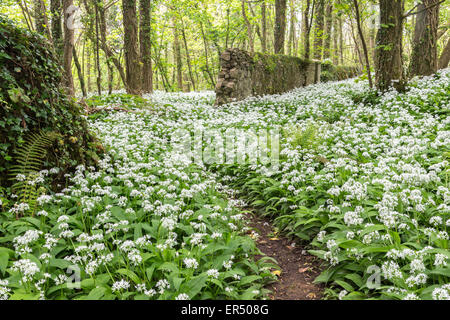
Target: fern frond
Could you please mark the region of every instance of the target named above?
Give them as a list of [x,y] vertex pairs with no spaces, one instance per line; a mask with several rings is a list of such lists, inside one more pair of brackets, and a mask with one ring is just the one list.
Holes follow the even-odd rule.
[[[12,191],[17,195],[21,202],[26,202],[29,206],[34,211],[36,207],[36,200],[38,196],[37,186],[30,182],[34,181],[38,177],[38,172],[41,168],[46,157],[48,150],[56,139],[61,137],[60,134],[53,132],[41,132],[30,134],[25,140],[25,144],[15,151],[15,163],[9,171],[10,179],[15,182],[12,186]],[[19,175],[22,175],[21,179],[17,179]]]

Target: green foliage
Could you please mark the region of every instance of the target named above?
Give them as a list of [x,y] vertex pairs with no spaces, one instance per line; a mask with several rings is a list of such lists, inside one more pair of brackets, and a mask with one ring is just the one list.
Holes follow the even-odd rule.
[[62,74],[59,60],[55,57],[52,47],[46,39],[39,35],[17,27],[9,20],[0,15],[0,181],[5,187],[8,183],[7,174],[13,164],[13,158],[14,150],[23,147],[24,137],[39,130],[58,132],[62,134],[62,144],[48,153],[45,162],[46,166],[57,166],[64,169],[69,169],[79,163],[95,164],[96,141],[92,135],[88,133],[86,120],[82,118],[82,109],[67,96],[61,85]]
[[41,132],[37,133],[32,133],[25,138],[25,142],[21,147],[14,151],[15,155],[14,159],[15,163],[9,171],[10,178],[14,183],[11,188],[12,192],[16,195],[19,202],[28,204],[31,212],[34,213],[36,208],[36,200],[39,194],[40,189],[36,181],[39,177],[39,171],[42,167],[48,151],[57,139],[61,138],[60,134],[53,132]]
[[344,80],[350,78],[355,77],[360,73],[357,66],[344,66],[340,65],[336,66],[329,62],[323,62],[321,68],[321,82],[338,81]]
[[87,99],[86,100],[86,104],[91,108],[95,107],[104,106],[112,107],[116,106],[121,107],[127,109],[140,109],[148,105],[148,101],[141,97],[133,95],[125,94],[110,94],[112,95],[98,96],[93,96]]
[[296,126],[289,128],[284,131],[287,139],[294,148],[299,147],[306,149],[315,149],[320,144],[321,140],[318,134],[318,129],[315,125],[310,123],[304,128]]

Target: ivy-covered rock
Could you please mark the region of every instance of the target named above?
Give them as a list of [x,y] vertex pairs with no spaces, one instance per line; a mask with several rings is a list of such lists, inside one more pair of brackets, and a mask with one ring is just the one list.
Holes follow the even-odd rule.
[[24,145],[26,139],[30,134],[40,132],[58,132],[61,136],[48,153],[44,162],[46,167],[58,167],[62,169],[61,174],[78,164],[92,165],[98,160],[97,153],[102,150],[101,146],[88,131],[86,121],[83,117],[83,110],[65,91],[61,84],[62,70],[50,43],[42,36],[17,27],[7,18],[0,16],[0,185],[4,187],[10,185],[8,171],[14,163],[16,150]]

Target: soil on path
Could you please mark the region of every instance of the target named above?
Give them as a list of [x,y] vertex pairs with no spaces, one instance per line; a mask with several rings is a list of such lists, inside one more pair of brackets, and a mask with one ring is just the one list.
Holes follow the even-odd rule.
[[260,217],[253,213],[249,215],[249,226],[258,233],[257,245],[261,252],[267,256],[274,258],[278,264],[281,272],[278,276],[278,281],[266,287],[273,292],[269,297],[273,300],[317,300],[322,298],[324,287],[323,285],[313,283],[314,279],[321,273],[320,259],[312,255],[308,254],[306,246],[298,243],[282,235],[277,233],[270,220]]

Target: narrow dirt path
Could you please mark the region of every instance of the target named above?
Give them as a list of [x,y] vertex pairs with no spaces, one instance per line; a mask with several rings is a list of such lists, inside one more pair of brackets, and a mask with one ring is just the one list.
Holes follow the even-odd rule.
[[255,230],[259,235],[256,241],[257,245],[261,252],[277,261],[281,269],[281,273],[278,277],[278,281],[266,287],[273,292],[270,297],[273,300],[319,300],[323,295],[324,286],[313,283],[314,279],[319,275],[321,271],[319,259],[309,254],[304,246],[282,235],[277,233],[269,220],[258,216],[254,213],[248,214],[249,222],[249,226]]

